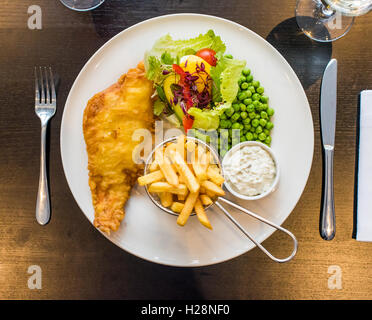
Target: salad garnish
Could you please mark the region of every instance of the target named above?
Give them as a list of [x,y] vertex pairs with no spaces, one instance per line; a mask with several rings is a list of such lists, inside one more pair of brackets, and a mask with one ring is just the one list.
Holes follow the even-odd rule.
[[[225,54],[226,46],[219,36],[216,36],[213,30],[209,31],[194,38],[185,40],[174,40],[169,34],[162,37],[156,41],[151,50],[147,51],[145,55],[145,66],[147,78],[153,81],[158,97],[154,104],[154,114],[165,118],[177,126],[183,126],[185,133],[192,128],[200,132],[205,131],[227,129],[240,129],[240,141],[250,140],[259,140],[267,144],[272,143],[269,134],[272,127],[269,114],[272,109],[268,112],[268,97],[263,95],[264,88],[260,86],[258,81],[254,81],[249,69],[246,69],[246,61],[235,59],[229,54]],[[231,146],[233,136],[229,131],[228,150]]]

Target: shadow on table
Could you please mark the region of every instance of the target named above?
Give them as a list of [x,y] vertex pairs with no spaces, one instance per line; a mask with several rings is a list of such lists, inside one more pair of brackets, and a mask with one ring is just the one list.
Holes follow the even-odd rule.
[[327,43],[317,42],[307,37],[299,28],[296,22],[296,18],[294,17],[281,22],[273,29],[265,39],[274,46],[284,57],[295,71],[303,86],[306,89],[322,77],[325,68],[332,56],[332,43]]

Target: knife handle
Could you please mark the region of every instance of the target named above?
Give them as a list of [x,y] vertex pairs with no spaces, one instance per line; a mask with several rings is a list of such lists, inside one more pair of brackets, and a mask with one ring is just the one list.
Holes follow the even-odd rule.
[[321,237],[325,240],[332,240],[335,235],[335,216],[334,197],[333,174],[333,168],[334,148],[330,146],[324,146],[324,156],[325,166],[324,175],[323,205],[321,215],[321,220],[320,231]]

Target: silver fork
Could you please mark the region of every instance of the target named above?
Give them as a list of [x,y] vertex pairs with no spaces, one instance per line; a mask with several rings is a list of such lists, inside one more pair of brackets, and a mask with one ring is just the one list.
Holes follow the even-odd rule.
[[40,167],[40,171],[39,184],[36,207],[36,220],[40,225],[44,225],[48,223],[50,219],[50,203],[48,187],[48,183],[46,169],[46,134],[48,121],[54,116],[56,109],[56,96],[54,79],[51,67],[35,67],[35,112],[41,121],[41,144]]

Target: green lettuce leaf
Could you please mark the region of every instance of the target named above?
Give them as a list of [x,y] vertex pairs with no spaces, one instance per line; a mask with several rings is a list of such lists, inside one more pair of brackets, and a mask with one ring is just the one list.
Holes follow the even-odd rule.
[[166,107],[166,104],[162,101],[159,99],[157,99],[154,103],[153,110],[155,115],[158,116],[161,114]]
[[210,74],[212,78],[214,84],[212,89],[213,101],[231,104],[235,99],[239,89],[238,81],[245,66],[247,62],[239,60],[222,57],[218,61],[216,67],[212,67]]
[[188,110],[189,114],[194,117],[193,128],[200,129],[208,131],[209,130],[214,130],[218,129],[220,120],[220,116],[229,105],[227,104],[225,105],[221,105],[218,107],[214,109],[204,109],[204,110],[197,108],[193,107]]
[[148,79],[152,80],[156,83],[160,83],[164,78],[162,71],[173,63],[177,63],[182,56],[194,54],[200,49],[209,48],[215,51],[220,56],[226,51],[226,47],[219,36],[216,36],[213,30],[209,30],[206,34],[200,34],[198,37],[186,40],[174,40],[169,34],[164,36],[157,40],[151,50],[145,53],[145,68]]

